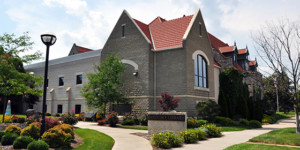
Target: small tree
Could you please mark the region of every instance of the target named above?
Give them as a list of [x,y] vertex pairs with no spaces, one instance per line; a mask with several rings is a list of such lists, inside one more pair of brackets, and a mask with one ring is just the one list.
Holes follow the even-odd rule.
[[178,102],[181,101],[177,98],[173,99],[173,96],[170,96],[167,92],[163,92],[162,94],[161,92],[161,98],[158,99],[157,102],[158,100],[158,104],[161,108],[162,106],[163,111],[165,111],[174,110],[177,106],[178,108]]
[[28,63],[41,57],[41,52],[37,52],[33,54],[26,54],[21,57],[20,58],[20,54],[32,49],[33,42],[31,42],[27,32],[23,36],[17,37],[13,34],[6,34],[6,33],[2,36],[0,36],[0,94],[3,98],[3,121],[4,121],[6,105],[8,96],[17,95],[31,94],[32,95],[41,96],[42,92],[40,89],[36,89],[35,87],[41,84],[42,81],[40,77],[36,77],[28,73],[26,73],[23,67],[23,63]]
[[86,98],[87,102],[86,100],[87,105],[92,106],[96,108],[103,108],[104,112],[106,112],[106,104],[115,102],[119,103],[120,102],[124,102],[128,101],[128,100],[124,98],[123,94],[120,92],[119,87],[121,87],[122,83],[120,79],[121,75],[125,72],[125,68],[119,58],[114,54],[112,54],[107,57],[106,61],[102,62],[97,66],[95,66],[95,73],[88,73],[87,76],[89,80],[89,82],[85,85],[84,86],[81,92],[82,96]]
[[199,102],[196,107],[196,108],[198,115],[199,118],[207,120],[210,122],[214,120],[217,115],[219,115],[220,111],[220,107],[215,101],[210,100],[203,102]]

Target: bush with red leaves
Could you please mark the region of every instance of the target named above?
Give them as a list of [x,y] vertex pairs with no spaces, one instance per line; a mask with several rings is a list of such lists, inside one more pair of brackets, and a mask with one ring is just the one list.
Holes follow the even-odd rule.
[[174,110],[177,106],[178,108],[178,102],[181,100],[177,98],[173,99],[173,96],[170,96],[167,92],[163,92],[162,94],[161,92],[161,99],[160,97],[157,101],[159,106],[162,107],[163,111],[165,111]]
[[[57,119],[56,119],[45,117],[46,126],[46,130],[47,130],[54,127],[55,126],[61,124]],[[40,120],[39,125],[41,125],[41,121]]]

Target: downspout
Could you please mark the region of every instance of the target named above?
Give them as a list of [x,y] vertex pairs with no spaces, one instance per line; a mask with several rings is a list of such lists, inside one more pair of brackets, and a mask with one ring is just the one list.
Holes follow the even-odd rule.
[[156,107],[156,52],[153,51],[154,58],[153,59],[153,66],[154,64],[153,68],[154,80],[152,81],[154,82],[153,85],[154,83],[153,88],[154,92],[153,90],[154,96],[153,94],[154,104],[154,110],[158,109]]

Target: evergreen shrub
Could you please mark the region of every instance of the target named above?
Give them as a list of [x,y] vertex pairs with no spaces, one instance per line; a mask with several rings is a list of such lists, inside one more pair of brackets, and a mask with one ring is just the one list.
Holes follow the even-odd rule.
[[18,136],[16,133],[7,133],[2,137],[1,142],[1,144],[4,145],[12,145],[15,140]]
[[29,150],[48,150],[49,149],[49,145],[45,142],[40,140],[38,141],[34,141],[29,144],[27,148]]
[[33,142],[34,140],[34,139],[28,136],[21,136],[17,138],[16,138],[14,142],[13,143],[13,148],[16,149],[26,149],[29,143]]
[[17,133],[15,134],[20,135],[21,131],[21,128],[16,125],[9,125],[9,127],[8,125],[4,131],[6,133]]
[[39,138],[40,134],[40,126],[37,122],[33,122],[35,123],[32,123],[28,126],[23,129],[22,128],[21,135],[22,136],[29,136],[37,140]]

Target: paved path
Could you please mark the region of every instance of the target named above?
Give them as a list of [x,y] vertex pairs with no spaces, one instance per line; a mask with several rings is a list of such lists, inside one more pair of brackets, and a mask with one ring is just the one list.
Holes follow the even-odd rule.
[[204,141],[200,141],[196,144],[186,144],[182,147],[178,148],[174,148],[174,149],[195,150],[199,149],[212,150],[221,150],[233,145],[243,143],[254,137],[271,131],[276,129],[283,128],[292,127],[296,127],[295,122],[295,118],[288,118],[290,119],[285,119],[281,120],[277,123],[276,124],[264,125],[263,128],[240,131],[230,132],[223,132],[224,137],[223,135],[221,138],[212,138]]
[[97,123],[89,122],[85,122],[79,121],[75,126],[80,128],[84,128],[93,129],[99,131],[108,135],[112,137],[115,141],[115,143],[112,150],[152,150],[152,147],[149,141],[142,137],[137,136],[135,135],[130,134],[132,133],[146,133],[149,131],[145,130],[134,130],[130,129],[114,128],[102,126],[97,125]]
[[[275,129],[291,127],[295,127],[295,118],[290,118],[288,119],[284,119],[275,124],[268,125],[264,125],[263,128],[240,131],[230,132],[223,132],[223,136],[219,138],[211,138],[207,140],[203,141],[199,141],[198,143],[194,144],[186,144],[179,148],[174,148],[172,149],[196,150],[200,149],[209,150],[221,150],[226,148],[232,145],[243,143],[254,137],[268,132]],[[149,131],[143,130],[137,130],[129,129],[115,128],[100,126],[97,125],[97,123],[85,122],[79,122],[75,127],[83,128],[87,128],[96,130],[106,134],[112,137],[115,141],[113,148],[113,150],[152,150],[152,146],[151,146],[149,141],[141,137],[130,134],[133,133],[146,133]]]

